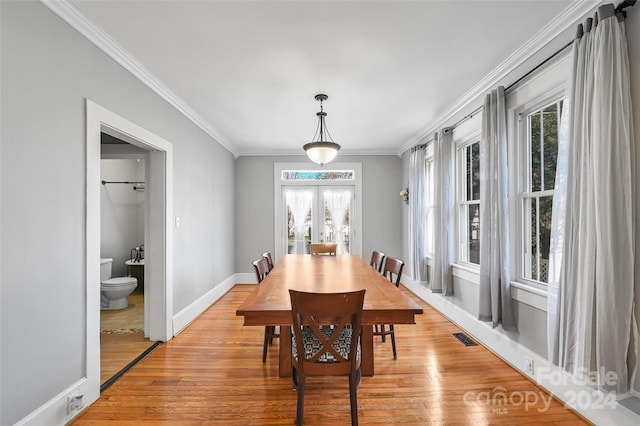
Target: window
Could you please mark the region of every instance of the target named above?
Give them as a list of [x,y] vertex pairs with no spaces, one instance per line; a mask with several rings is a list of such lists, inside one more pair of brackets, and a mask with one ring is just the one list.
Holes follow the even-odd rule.
[[354,181],[354,170],[330,170],[326,171],[322,170],[282,170],[281,175],[281,179],[284,181]]
[[479,264],[480,260],[480,242],[479,238],[480,220],[480,147],[479,140],[465,145],[458,149],[458,156],[457,161],[458,167],[458,171],[456,175],[458,180],[458,231],[460,248],[458,254],[458,261]]
[[[522,239],[523,245],[522,272],[523,278],[543,283],[548,283],[548,268],[553,200],[555,181],[556,163],[558,151],[558,131],[564,100],[558,100],[539,109],[521,116],[526,137],[526,177],[521,195],[522,209]],[[526,120],[522,119],[526,115]]]

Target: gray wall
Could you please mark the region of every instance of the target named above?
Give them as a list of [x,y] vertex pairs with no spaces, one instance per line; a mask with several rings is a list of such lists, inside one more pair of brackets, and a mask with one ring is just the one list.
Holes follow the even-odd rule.
[[[117,184],[107,184],[101,186],[101,205],[100,257],[113,258],[112,271],[112,277],[126,276],[127,270],[125,261],[130,259],[131,249],[144,244],[144,214],[145,192],[133,191],[133,185]],[[130,159],[102,159],[100,171],[101,179],[109,182],[118,181],[127,181],[131,182],[144,181],[144,156],[141,155],[142,160]]]
[[173,143],[174,151],[174,212],[181,217],[182,225],[174,231],[174,314],[234,273],[234,161],[233,156],[187,119],[41,4],[33,1],[15,2],[1,1],[0,6],[1,79],[0,224],[0,352],[0,425],[14,424],[85,375],[85,188],[86,182],[85,97]]
[[[268,250],[275,252],[274,229],[274,163],[285,162],[300,162],[309,161],[303,156],[249,156],[236,159],[235,179],[236,201],[236,272],[253,272],[251,264],[261,253]],[[398,194],[401,188],[402,164],[398,156],[351,156],[339,154],[337,162],[361,162],[363,175],[362,200],[362,256],[368,258],[374,249],[380,250],[391,256],[402,256],[402,203]]]

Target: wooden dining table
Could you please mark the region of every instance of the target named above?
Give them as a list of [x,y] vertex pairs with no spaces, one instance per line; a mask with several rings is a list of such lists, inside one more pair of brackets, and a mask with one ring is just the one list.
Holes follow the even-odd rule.
[[361,373],[366,376],[374,376],[373,337],[373,325],[378,324],[415,324],[415,314],[423,314],[423,309],[398,288],[369,265],[367,261],[356,255],[321,256],[301,255],[287,255],[277,263],[265,278],[247,298],[236,311],[236,315],[244,317],[244,326],[260,326],[275,325],[280,326],[279,357],[279,377],[287,377],[291,376],[291,331],[292,319],[289,289],[309,292],[328,293],[353,291],[362,289],[366,290],[363,308],[361,344]]

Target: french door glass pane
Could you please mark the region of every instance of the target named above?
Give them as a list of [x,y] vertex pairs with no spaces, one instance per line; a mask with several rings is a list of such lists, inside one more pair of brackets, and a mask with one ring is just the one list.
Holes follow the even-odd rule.
[[286,222],[286,233],[287,247],[286,254],[310,254],[310,243],[337,243],[337,254],[351,254],[351,231],[353,188],[349,187],[335,186],[330,187],[322,186],[305,186],[303,187],[286,187],[284,191],[285,209],[283,218]]
[[325,213],[324,218],[324,234],[320,235],[321,241],[323,236],[326,243],[337,243],[337,254],[346,254],[350,253],[350,224],[349,224],[351,205],[351,191],[344,189],[323,189],[324,209]]
[[310,253],[310,249],[313,215],[313,209],[312,211],[314,191],[309,189],[287,189],[285,192],[285,205],[287,228],[287,253],[304,254]]

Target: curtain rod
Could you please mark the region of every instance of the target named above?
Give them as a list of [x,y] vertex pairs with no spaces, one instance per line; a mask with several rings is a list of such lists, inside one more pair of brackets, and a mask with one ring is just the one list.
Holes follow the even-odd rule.
[[[572,40],[563,46],[558,50],[552,54],[546,59],[531,70],[505,88],[505,92],[512,88],[534,72],[551,60],[560,54],[569,47],[573,44],[574,40]],[[615,13],[617,14],[621,13],[626,19],[626,13],[624,10],[625,8],[632,7],[636,4],[637,0],[625,0],[615,8]]]
[[[532,69],[505,88],[505,93],[512,88],[564,51],[573,44],[574,40],[571,40]],[[474,116],[479,112],[483,110],[483,106],[480,106],[470,113],[463,117],[447,128],[454,129]],[[637,3],[637,0],[625,0],[615,8],[616,14],[621,13],[626,18],[625,8],[632,7]],[[424,149],[433,141],[433,137],[432,137],[423,143],[410,148],[412,152],[419,149]]]
[[[484,109],[482,105],[460,119],[452,125],[444,128],[445,132],[447,130],[451,131],[463,123],[472,118],[478,113]],[[432,136],[430,139],[423,143],[415,146],[411,148],[411,152],[414,152],[415,150],[424,149],[431,143],[435,140]]]
[[100,182],[104,185],[109,184],[143,184],[146,182],[142,182],[124,181],[107,181],[103,180]]
[[628,7],[632,7],[636,4],[637,0],[624,0],[623,2],[618,5],[615,9],[615,14],[621,13],[624,18],[626,19],[626,11],[623,10]]
[[512,88],[543,66],[554,58],[560,54],[573,44],[574,40],[572,40],[566,44],[552,54],[539,64],[529,71],[505,88],[505,93]]
[[[505,92],[512,88],[552,59],[564,51],[565,49],[573,44],[573,40],[566,44],[543,61],[532,69],[505,88]],[[446,128],[454,129],[463,123],[467,121],[483,110],[483,106],[480,106],[471,112],[460,119],[452,125]],[[415,146],[411,148],[412,152],[420,149],[424,149],[433,141],[433,137],[421,144]],[[636,0],[629,0],[635,3]]]
[[145,182],[143,181],[139,181],[135,182],[131,181],[107,181],[103,180],[101,181],[102,185],[111,184],[124,184],[133,185],[133,190],[139,192],[144,192],[145,190]]

